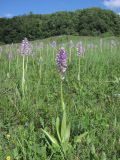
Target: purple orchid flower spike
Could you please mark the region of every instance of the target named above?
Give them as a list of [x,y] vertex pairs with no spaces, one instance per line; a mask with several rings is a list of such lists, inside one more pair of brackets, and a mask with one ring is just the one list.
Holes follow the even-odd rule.
[[79,57],[83,55],[84,55],[85,49],[83,46],[82,42],[81,42],[79,43],[78,43],[76,47],[77,49],[77,54]]
[[29,55],[31,52],[31,46],[27,38],[24,38],[22,41],[21,45],[20,46],[20,53],[23,55]]
[[64,48],[61,48],[59,52],[56,56],[56,62],[57,68],[60,74],[62,81],[64,79],[64,75],[66,71],[67,67],[67,56],[65,51]]

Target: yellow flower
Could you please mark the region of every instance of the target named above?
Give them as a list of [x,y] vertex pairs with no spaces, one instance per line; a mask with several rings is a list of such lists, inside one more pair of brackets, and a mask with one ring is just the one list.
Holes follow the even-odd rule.
[[9,139],[10,137],[9,133],[8,135],[7,133],[6,138]]
[[7,155],[6,160],[11,160],[11,158],[12,157],[8,156]]

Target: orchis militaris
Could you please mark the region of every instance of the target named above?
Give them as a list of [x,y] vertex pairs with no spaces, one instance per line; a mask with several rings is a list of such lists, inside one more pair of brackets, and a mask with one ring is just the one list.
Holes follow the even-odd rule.
[[64,48],[61,48],[59,52],[56,56],[56,63],[58,71],[61,77],[61,102],[63,114],[61,121],[60,123],[60,119],[61,118],[57,117],[56,122],[56,129],[57,137],[55,137],[50,134],[46,131],[42,129],[42,130],[46,136],[47,136],[54,146],[58,148],[59,149],[61,153],[65,160],[65,155],[68,148],[68,146],[70,146],[69,142],[70,134],[70,123],[67,124],[66,112],[65,107],[63,96],[62,82],[63,82],[65,71],[66,73],[67,65],[67,56],[65,51]]
[[81,41],[79,44],[78,42],[76,49],[77,47],[77,54],[79,59],[78,64],[78,81],[80,81],[80,57],[83,56],[84,52],[85,52],[85,48],[83,46]]
[[[56,151],[56,148],[60,153],[64,160],[67,160],[67,152],[71,147],[71,145],[69,141],[70,139],[70,121],[68,124],[67,119],[66,110],[63,97],[63,93],[62,84],[64,75],[67,68],[67,57],[64,48],[61,48],[59,52],[56,56],[56,64],[59,72],[61,76],[61,101],[63,114],[61,120],[58,116],[56,119],[56,126],[55,124],[56,130],[56,136],[52,135],[48,132],[46,130],[42,129],[43,132],[49,140],[49,142],[48,142],[51,148]],[[74,143],[78,143],[82,141],[80,140],[85,137],[87,135],[87,131],[79,136],[74,137]]]
[[74,44],[72,40],[70,40],[69,45],[69,49],[70,55],[69,60],[71,63],[72,55],[72,49],[74,46]]
[[24,96],[25,86],[25,56],[29,55],[31,52],[31,47],[28,40],[26,39],[28,38],[24,38],[22,41],[22,42],[20,46],[20,53],[23,57],[22,70],[23,70],[22,73],[22,90]]
[[59,73],[61,77],[61,79],[62,81],[65,77],[64,78],[67,67],[67,56],[65,51],[64,48],[61,48],[59,52],[56,56],[56,60],[55,58],[56,62],[56,65]]
[[55,49],[57,45],[56,41],[52,41],[54,42],[50,43],[50,45],[53,49],[53,61],[54,59]]

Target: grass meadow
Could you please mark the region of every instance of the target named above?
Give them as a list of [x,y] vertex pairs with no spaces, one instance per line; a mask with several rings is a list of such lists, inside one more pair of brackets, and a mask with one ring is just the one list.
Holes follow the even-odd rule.
[[[23,61],[23,56],[19,54],[19,44],[14,44],[1,46],[0,59],[0,160],[79,160],[120,160],[120,79],[120,39],[115,37],[103,38],[100,41],[100,37],[88,37],[66,36],[60,36],[47,39],[30,42],[32,45],[32,51],[29,56],[25,56],[24,63],[24,76],[25,80],[24,85],[24,95],[22,89]],[[49,137],[44,134],[43,130],[46,131],[58,139],[58,131],[56,134],[56,118],[59,117],[62,119],[61,94],[61,79],[56,67],[55,59],[60,47],[64,47],[67,54],[67,69],[65,74],[65,78],[62,83],[62,89],[66,111],[66,121],[70,123],[70,131],[69,140],[64,143],[60,143],[59,147],[55,145]],[[82,41],[83,46],[85,47],[85,53],[80,58],[80,62],[77,54],[76,47],[69,48],[69,41],[72,40],[75,46],[78,42]],[[57,45],[54,49],[48,44],[53,41],[56,41]],[[65,127],[61,125],[61,129]],[[79,75],[79,81],[78,78],[78,73]]]

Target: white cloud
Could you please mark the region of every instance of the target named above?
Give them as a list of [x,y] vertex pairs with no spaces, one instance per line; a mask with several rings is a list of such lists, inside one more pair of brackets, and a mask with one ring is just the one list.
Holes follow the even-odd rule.
[[104,2],[103,2],[106,7],[113,8],[120,8],[120,0],[104,0]]
[[7,18],[10,18],[14,16],[10,13],[9,13],[5,14],[6,19]]

